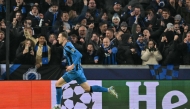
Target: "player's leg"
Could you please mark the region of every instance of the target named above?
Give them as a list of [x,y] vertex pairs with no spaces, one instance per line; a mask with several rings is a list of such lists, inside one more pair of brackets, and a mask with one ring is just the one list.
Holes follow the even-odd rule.
[[87,92],[108,92],[108,88],[103,87],[96,85],[92,86],[88,86],[90,85],[86,82],[83,83],[79,85]]
[[65,84],[71,82],[69,81],[73,81],[71,80],[76,76],[70,73],[66,72],[56,83],[55,85],[56,87],[56,105],[52,108],[55,109],[61,109],[61,104],[62,90],[62,86]]
[[102,87],[97,85],[91,86],[85,81],[87,81],[85,76],[83,72],[83,70],[80,71],[83,73],[77,72],[81,75],[77,78],[76,79],[77,83],[80,84],[81,87],[87,92],[109,92],[115,96],[117,99],[118,97],[118,95],[112,85],[110,88],[108,88]]
[[113,95],[117,98],[118,98],[118,95],[115,90],[113,86],[112,86],[108,88],[102,87],[97,85],[89,86],[87,82],[85,82],[79,85],[87,92],[108,92]]
[[61,106],[61,102],[62,92],[62,86],[67,83],[65,81],[62,77],[56,82],[55,87],[56,85],[56,101],[57,105]]
[[61,104],[62,90],[62,86],[67,83],[65,81],[62,76],[58,81],[57,80],[55,85],[56,87],[56,105],[52,108],[55,109],[61,109]]

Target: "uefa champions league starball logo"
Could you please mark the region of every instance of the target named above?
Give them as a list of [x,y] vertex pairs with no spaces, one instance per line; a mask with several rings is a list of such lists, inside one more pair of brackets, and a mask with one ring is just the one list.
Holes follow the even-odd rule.
[[76,83],[69,83],[71,84],[64,85],[63,90],[62,88],[63,94],[63,95],[61,103],[62,107],[61,105],[62,108],[60,109],[92,109],[93,105],[94,105],[95,101],[94,102],[92,98],[93,94],[94,93],[85,93],[85,92],[82,88],[81,86]]

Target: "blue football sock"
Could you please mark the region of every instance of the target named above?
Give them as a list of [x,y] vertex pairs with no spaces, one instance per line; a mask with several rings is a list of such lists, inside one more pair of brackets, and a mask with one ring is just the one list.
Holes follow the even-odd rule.
[[108,92],[108,88],[103,87],[95,85],[93,86],[91,86],[91,92]]
[[60,87],[56,87],[56,100],[57,104],[61,104],[62,91],[62,88]]

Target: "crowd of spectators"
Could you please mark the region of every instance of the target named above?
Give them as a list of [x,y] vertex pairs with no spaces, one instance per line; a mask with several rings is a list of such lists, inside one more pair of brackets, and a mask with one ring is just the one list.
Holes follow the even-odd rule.
[[69,35],[69,39],[73,44],[83,55],[82,60],[82,64],[121,65],[141,65],[160,64],[164,65],[171,64],[176,64],[189,65],[190,63],[190,4],[190,0],[23,0],[11,0],[11,4],[10,8],[11,12],[10,17],[11,25],[6,25],[6,0],[0,0],[0,63],[2,64],[6,62],[6,46],[5,42],[6,38],[6,27],[10,27],[10,63],[19,64],[27,64],[34,65],[39,68],[44,65],[60,64],[66,62],[63,56],[63,47],[57,43],[57,37],[60,32],[65,32]]

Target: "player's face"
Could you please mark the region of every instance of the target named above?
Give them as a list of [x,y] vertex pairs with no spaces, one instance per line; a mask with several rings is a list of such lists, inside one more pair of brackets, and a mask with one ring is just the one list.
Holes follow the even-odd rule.
[[58,39],[57,39],[59,43],[59,44],[63,44],[64,38],[61,34],[59,34]]

